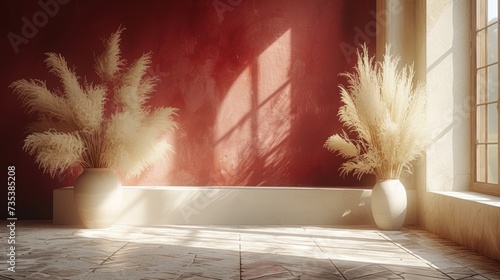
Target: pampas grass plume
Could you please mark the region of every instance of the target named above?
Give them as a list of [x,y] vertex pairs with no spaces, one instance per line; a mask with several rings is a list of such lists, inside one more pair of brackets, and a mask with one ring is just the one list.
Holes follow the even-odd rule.
[[354,73],[343,73],[349,83],[348,87],[340,86],[341,100],[344,104],[338,111],[339,119],[348,130],[350,135],[354,135],[355,139],[350,139],[345,132],[330,136],[323,146],[330,151],[337,153],[348,160],[340,168],[342,176],[351,173],[359,178],[365,174],[373,173],[380,179],[399,179],[403,170],[410,171],[410,162],[418,158],[425,148],[429,140],[425,124],[426,109],[425,94],[425,87],[421,84],[413,85],[414,70],[412,66],[406,66],[399,68],[399,57],[390,56],[390,47],[386,46],[386,52],[382,62],[374,62],[374,58],[369,58],[367,46],[363,46],[361,51],[357,52],[358,58]]
[[[44,81],[22,79],[13,82],[10,86],[17,95],[29,114],[36,114],[37,120],[29,126],[29,133],[24,142],[24,150],[34,157],[36,162],[43,171],[52,175],[78,164],[84,168],[113,168],[127,176],[136,176],[165,156],[172,148],[163,138],[165,133],[172,132],[179,126],[173,119],[178,109],[170,107],[150,108],[146,104],[156,85],[156,77],[145,77],[146,71],[151,61],[151,53],[146,53],[132,63],[130,67],[126,68],[124,60],[121,59],[119,46],[124,28],[121,27],[106,40],[103,53],[97,56],[94,66],[97,74],[101,79],[100,83],[83,83],[61,54],[48,53],[45,62],[49,71],[60,79],[62,86],[62,92],[49,90]],[[107,119],[105,115],[105,104],[110,93],[114,94],[112,100],[115,109]]]

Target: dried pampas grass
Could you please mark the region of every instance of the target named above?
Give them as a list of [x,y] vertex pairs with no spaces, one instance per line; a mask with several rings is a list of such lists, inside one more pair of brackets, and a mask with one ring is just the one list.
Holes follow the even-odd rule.
[[345,73],[349,83],[348,88],[340,86],[341,94],[341,99],[344,104],[339,110],[339,116],[340,120],[354,138],[350,138],[346,132],[333,135],[325,142],[324,147],[348,159],[340,168],[341,174],[345,175],[351,173],[359,178],[363,175],[373,173],[380,179],[399,179],[403,170],[410,171],[410,162],[418,158],[425,148],[429,139],[426,131],[425,120],[426,113],[425,88],[421,84],[413,86],[414,69],[410,65],[398,70],[399,58],[390,56],[390,47],[387,47],[383,61],[376,63],[368,55],[367,47],[363,46],[361,54],[358,50],[358,58],[354,73]]
[[[120,38],[124,29],[120,27],[116,32],[112,33],[109,39],[104,40],[105,48],[103,53],[95,58],[95,71],[102,80],[98,84],[81,83],[75,72],[69,68],[65,58],[59,54],[48,53],[45,62],[49,72],[60,78],[63,92],[49,90],[44,81],[23,79],[15,81],[10,85],[19,98],[29,114],[36,114],[38,120],[29,126],[29,133],[22,148],[35,158],[36,163],[46,172],[52,176],[75,165],[79,165],[85,168],[113,168],[128,176],[136,176],[167,154],[173,148],[162,138],[165,133],[174,131],[179,125],[173,119],[177,112],[177,108],[149,108],[146,104],[156,85],[156,77],[146,77],[146,71],[151,62],[151,53],[146,53],[132,63],[129,68],[124,68],[125,63],[120,56]],[[112,93],[115,111],[106,119],[105,115],[105,104]]]

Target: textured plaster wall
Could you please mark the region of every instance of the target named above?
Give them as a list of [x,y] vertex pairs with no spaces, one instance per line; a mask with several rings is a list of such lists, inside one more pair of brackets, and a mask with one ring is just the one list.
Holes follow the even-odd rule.
[[125,185],[148,186],[228,186],[353,186],[374,185],[373,177],[367,177],[361,182],[352,177],[341,178],[337,169],[344,160],[321,147],[328,136],[341,130],[337,115],[340,104],[338,85],[346,81],[338,73],[353,70],[356,46],[365,42],[374,50],[376,33],[375,2],[342,0],[246,0],[102,1],[62,0],[8,1],[0,3],[0,52],[2,56],[0,84],[1,130],[5,133],[1,166],[16,165],[18,218],[51,218],[52,189],[72,185],[79,171],[72,174],[62,173],[53,178],[43,175],[31,158],[21,150],[25,126],[32,118],[26,116],[8,86],[12,81],[22,78],[36,78],[48,81],[49,87],[59,86],[58,81],[47,73],[43,61],[45,52],[55,52],[64,55],[80,76],[92,79],[92,59],[101,46],[100,38],[106,37],[121,25],[126,27],[122,40],[123,57],[130,62],[148,50],[153,53],[152,66],[147,74],[159,76],[158,89],[151,99],[151,105],[174,106],[180,108],[178,120],[182,128],[173,135],[168,135],[176,152],[137,178],[123,181]]
[[473,194],[462,193],[457,197],[451,194],[443,193],[434,193],[430,192],[425,194],[422,198],[422,208],[419,209],[420,220],[419,221],[421,226],[430,231],[450,239],[492,258],[500,260],[500,202],[490,204],[486,203],[490,200],[487,196],[480,196],[481,198],[476,201],[470,200],[470,196],[476,196]]
[[427,151],[427,190],[454,191],[467,190],[470,182],[470,126],[469,91],[470,87],[469,68],[470,62],[469,43],[470,10],[468,1],[427,1],[427,44],[426,63],[427,75],[426,80],[428,91],[428,120],[432,141]]
[[[486,204],[481,202],[493,202],[494,198],[486,196],[479,201],[471,201],[461,194],[470,187],[470,128],[469,91],[470,85],[469,70],[469,38],[470,2],[455,0],[431,1],[415,0],[416,20],[416,45],[425,46],[425,50],[416,51],[417,78],[426,81],[428,90],[428,124],[431,130],[432,144],[428,147],[425,160],[419,165],[416,179],[418,192],[418,223],[424,228],[467,246],[493,258],[500,259],[500,205],[494,203]],[[451,191],[460,195],[451,196],[443,191]]]

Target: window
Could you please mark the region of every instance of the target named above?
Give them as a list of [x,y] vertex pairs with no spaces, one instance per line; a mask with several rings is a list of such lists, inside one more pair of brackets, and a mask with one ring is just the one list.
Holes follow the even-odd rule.
[[499,129],[498,98],[498,28],[499,24],[498,17],[499,11],[498,0],[476,0],[475,4],[472,9],[473,15],[473,27],[471,36],[473,48],[472,62],[473,72],[472,95],[474,102],[472,118],[473,137],[472,141],[473,145],[472,149],[474,157],[472,184],[472,190],[474,191],[496,195],[500,195],[499,178],[498,179],[499,169],[499,142],[498,133]]

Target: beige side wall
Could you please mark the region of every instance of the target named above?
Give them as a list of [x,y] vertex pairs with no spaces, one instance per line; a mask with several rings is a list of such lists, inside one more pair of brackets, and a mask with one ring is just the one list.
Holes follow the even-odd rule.
[[470,80],[469,76],[470,62],[470,1],[456,0],[445,0],[435,1],[415,0],[415,54],[417,77],[426,83],[428,90],[428,123],[433,141],[426,151],[426,157],[418,167],[414,181],[417,186],[418,200],[417,204],[419,225],[425,229],[450,239],[486,255],[500,260],[500,199],[481,195],[481,199],[471,200],[474,195],[461,195],[470,188],[470,123],[469,96]]

